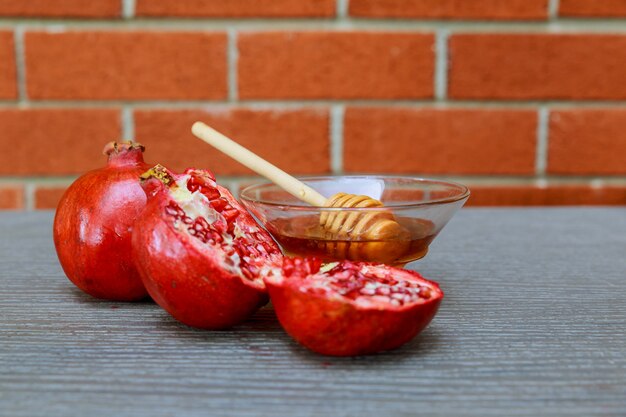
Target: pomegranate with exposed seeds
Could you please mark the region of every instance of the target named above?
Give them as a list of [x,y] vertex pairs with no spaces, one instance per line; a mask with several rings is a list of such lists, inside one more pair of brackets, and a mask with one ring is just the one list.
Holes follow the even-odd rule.
[[120,301],[130,301],[145,298],[147,294],[132,260],[131,253],[131,234],[133,222],[145,206],[146,198],[140,184],[139,175],[150,167],[143,160],[144,147],[137,143],[128,142],[120,143],[112,142],[105,147],[104,152],[109,157],[106,167],[89,172],[77,179],[66,191],[59,202],[54,220],[53,235],[58,257],[66,275],[77,287],[94,297]]
[[176,319],[190,326],[208,329],[227,328],[242,322],[268,301],[263,277],[281,273],[282,255],[272,238],[262,229],[237,201],[228,190],[216,184],[214,176],[208,171],[189,169],[180,176],[158,165],[143,175],[143,185],[148,197],[146,209],[136,223],[133,234],[133,256],[148,292],[156,302]]
[[304,346],[318,353],[335,356],[350,356],[375,353],[396,348],[411,340],[430,323],[437,311],[443,296],[438,284],[427,280],[415,272],[379,264],[346,261],[327,264],[320,268],[321,263],[313,259],[293,259],[285,258],[283,268],[283,275],[270,275],[265,281],[279,321],[288,334]]

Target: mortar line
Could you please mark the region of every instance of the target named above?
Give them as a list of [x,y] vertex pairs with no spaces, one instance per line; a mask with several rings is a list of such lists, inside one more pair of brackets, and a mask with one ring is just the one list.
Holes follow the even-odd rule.
[[538,110],[537,133],[537,139],[535,157],[535,169],[536,175],[543,178],[546,173],[547,162],[549,121],[549,110],[545,107],[540,107]]
[[[574,109],[613,108],[626,109],[626,100],[581,100],[577,101],[557,100],[531,100],[527,101],[505,100],[485,100],[481,99],[436,101],[432,99],[402,99],[398,100],[390,99],[368,99],[312,100],[300,99],[296,100],[282,99],[262,99],[230,101],[228,99],[207,101],[197,100],[184,100],[170,101],[166,99],[158,100],[136,100],[132,101],[120,100],[53,100],[29,100],[25,107],[34,109],[41,108],[70,108],[75,107],[101,109],[117,109],[121,107],[126,107],[130,109],[158,109],[163,108],[174,109],[204,109],[208,111],[216,109],[242,108],[263,110],[323,108],[334,106],[379,107],[422,109],[438,108],[443,109],[467,109],[516,110],[531,109],[535,110],[539,107],[553,108]],[[15,108],[16,100],[0,99],[0,108]]]
[[122,0],[122,15],[124,19],[131,19],[135,17],[136,1],[134,0]]
[[295,31],[344,30],[348,28],[352,30],[414,32],[433,32],[440,29],[454,32],[483,33],[524,33],[577,32],[592,33],[596,32],[607,33],[626,33],[626,18],[609,20],[564,18],[541,21],[494,21],[482,20],[468,21],[432,20],[374,19],[361,19],[349,17],[338,19],[196,19],[192,18],[166,19],[151,18],[74,20],[17,18],[0,18],[0,28],[12,28],[18,25],[25,25],[28,29],[43,30],[58,27],[74,30],[98,31],[121,30],[148,30],[153,29],[163,31],[199,31],[206,32],[233,29],[245,32],[291,30]]
[[33,211],[35,208],[35,184],[30,181],[24,184],[24,210],[29,211]]
[[343,174],[344,143],[343,137],[344,127],[345,106],[341,105],[336,105],[331,108],[330,129],[330,151],[331,169],[334,174]]
[[449,33],[445,30],[441,30],[436,32],[435,45],[435,77],[434,81],[435,87],[435,98],[438,100],[445,100],[447,97],[448,71],[448,41]]
[[345,19],[348,17],[349,9],[349,0],[337,0],[336,3],[336,15],[337,19]]
[[559,17],[560,1],[561,0],[548,0],[548,17],[550,20],[554,20],[558,18]]
[[236,197],[238,198],[239,191],[240,187],[240,181],[242,181],[238,178],[217,178],[218,183],[220,183],[223,187],[222,181],[223,183],[222,179],[228,182],[227,187],[232,194]]
[[130,140],[135,141],[135,133],[134,114],[133,109],[125,105],[121,110],[122,134],[122,140]]
[[237,32],[233,29],[228,29],[227,52],[227,75],[228,97],[229,102],[236,102],[238,98],[238,55],[239,57]]
[[607,185],[604,178],[595,178],[590,181],[590,187],[598,189],[601,188],[605,187]]
[[16,71],[16,80],[18,96],[18,102],[20,106],[24,106],[28,102],[26,82],[25,48],[24,47],[24,29],[21,25],[15,26],[14,35],[14,47]]
[[236,192],[236,184],[236,180],[234,177],[228,176],[216,175],[216,180],[221,186],[225,187],[231,191],[231,193],[237,197]]

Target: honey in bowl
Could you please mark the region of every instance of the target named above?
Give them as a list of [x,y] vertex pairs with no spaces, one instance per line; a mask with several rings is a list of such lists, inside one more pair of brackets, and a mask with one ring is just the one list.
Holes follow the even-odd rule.
[[[267,224],[268,230],[281,246],[286,255],[295,256],[313,256],[321,259],[326,262],[339,261],[345,259],[356,261],[379,262],[397,266],[403,266],[408,263],[422,258],[427,254],[429,245],[438,233],[434,223],[429,220],[417,218],[399,217],[394,218],[407,232],[393,241],[370,240],[358,239],[334,235],[320,225],[319,215],[305,215],[291,218],[277,218]],[[395,248],[394,253],[386,249],[391,247]]]
[[[400,266],[420,259],[427,255],[429,246],[469,197],[469,190],[465,186],[445,181],[403,177],[375,176],[305,177],[305,184],[329,196],[345,191],[355,194],[369,195],[381,202],[381,207],[316,207],[308,205],[274,184],[266,183],[251,185],[241,191],[241,200],[246,207],[277,241],[286,255],[305,257],[313,256],[328,262],[343,260],[365,261]],[[376,225],[387,225],[384,227],[362,227],[363,224]]]

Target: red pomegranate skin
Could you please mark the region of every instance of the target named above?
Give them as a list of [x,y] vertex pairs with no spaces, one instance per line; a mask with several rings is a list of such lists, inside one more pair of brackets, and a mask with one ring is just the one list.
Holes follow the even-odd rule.
[[[390,271],[391,276],[399,280],[407,279],[416,281],[428,289],[429,297],[421,302],[395,308],[386,305],[370,306],[365,308],[343,298],[328,294],[302,291],[302,280],[310,279],[315,273],[302,273],[302,263],[311,262],[306,260],[295,266],[295,272],[287,273],[283,280],[274,278],[266,279],[266,284],[279,321],[286,332],[302,345],[315,352],[331,356],[352,356],[372,354],[397,348],[413,339],[417,335],[432,321],[444,296],[437,283],[425,279],[415,272],[382,265],[345,261],[338,264],[358,267],[365,265]],[[290,261],[286,260],[284,265],[288,268]]]
[[113,143],[106,145],[104,152],[108,157],[107,165],[103,168],[91,171],[78,178],[66,191],[59,202],[54,220],[53,233],[54,242],[59,260],[66,275],[78,288],[96,298],[118,301],[131,301],[143,299],[148,295],[133,262],[131,254],[131,235],[133,223],[146,205],[146,196],[140,185],[139,176],[150,166],[143,162],[143,146],[135,143]]
[[[244,321],[269,301],[263,281],[260,277],[254,282],[245,279],[240,275],[228,270],[224,264],[224,254],[220,252],[220,248],[199,244],[194,237],[181,231],[175,227],[165,211],[172,199],[169,189],[158,180],[152,179],[143,184],[149,197],[146,209],[136,223],[133,233],[133,256],[142,276],[144,284],[150,295],[158,304],[177,320],[191,327],[214,330],[228,328]],[[243,228],[251,227],[259,231],[265,244],[271,247],[272,257],[267,263],[274,263],[278,270],[283,259],[276,244],[266,232],[260,228],[252,218],[230,193],[227,189],[217,185],[218,192],[239,212],[236,221]]]

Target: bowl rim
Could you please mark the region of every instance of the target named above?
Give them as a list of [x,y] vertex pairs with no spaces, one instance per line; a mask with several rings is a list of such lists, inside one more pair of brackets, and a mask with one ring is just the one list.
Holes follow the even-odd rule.
[[[457,187],[462,191],[459,195],[420,202],[399,204],[391,204],[385,205],[385,207],[395,209],[406,209],[452,203],[467,199],[471,195],[469,188],[463,184],[451,181],[419,177],[391,175],[339,175],[335,176],[330,175],[326,176],[296,176],[297,179],[305,181],[309,180],[326,180],[336,178],[363,179],[365,178],[386,179],[399,179],[410,180],[421,183],[433,183]],[[278,186],[270,181],[267,180],[249,185],[239,191],[239,198],[248,203],[257,204],[278,208],[280,207],[292,210],[302,210],[304,211],[317,210],[333,212],[340,211],[381,211],[380,207],[341,208],[323,207],[318,207],[302,205],[294,205],[247,197],[244,193],[266,186]]]

